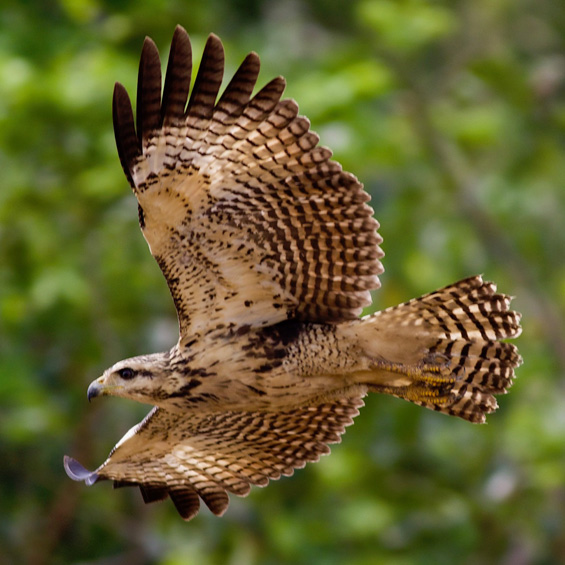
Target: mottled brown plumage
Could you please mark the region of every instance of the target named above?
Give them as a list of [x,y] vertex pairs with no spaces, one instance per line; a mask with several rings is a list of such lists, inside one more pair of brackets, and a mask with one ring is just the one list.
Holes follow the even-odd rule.
[[209,37],[190,98],[191,46],[185,30],[176,27],[162,96],[160,55],[150,38],[144,42],[139,72],[136,122],[127,91],[116,83],[113,108],[116,142],[122,166],[137,198],[141,230],[168,283],[178,313],[180,341],[168,352],[137,357],[117,363],[89,386],[88,397],[111,394],[155,405],[151,413],[119,442],[105,463],[92,473],[67,456],[64,465],[70,477],[91,484],[101,479],[113,479],[116,486],[138,485],[146,503],[170,497],[185,520],[194,517],[202,500],[218,516],[228,508],[228,493],[246,495],[252,484],[262,486],[325,454],[357,414],[364,395],[370,391],[390,394],[477,423],[497,407],[493,394],[505,393],[521,360],[514,345],[500,341],[520,334],[519,315],[509,309],[510,299],[477,276],[359,320],[361,310],[371,302],[370,291],[379,287],[382,252],[368,197],[359,181],[331,159],[331,150],[318,146],[318,140],[293,100],[281,100],[285,79],[275,78],[252,97],[259,70],[257,54],[248,55],[218,100],[224,65],[223,45],[215,35]]

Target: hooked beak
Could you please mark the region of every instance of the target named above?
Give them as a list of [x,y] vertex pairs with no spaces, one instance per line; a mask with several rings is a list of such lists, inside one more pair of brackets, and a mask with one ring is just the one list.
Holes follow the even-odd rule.
[[100,377],[91,383],[88,388],[87,392],[87,396],[89,403],[94,397],[101,396],[105,394],[105,388],[103,382],[103,377]]
[[120,385],[113,384],[111,376],[110,377],[110,382],[108,382],[108,375],[103,375],[91,383],[88,388],[87,393],[87,397],[89,401],[93,398],[100,396],[112,395],[114,392],[119,390],[124,387]]

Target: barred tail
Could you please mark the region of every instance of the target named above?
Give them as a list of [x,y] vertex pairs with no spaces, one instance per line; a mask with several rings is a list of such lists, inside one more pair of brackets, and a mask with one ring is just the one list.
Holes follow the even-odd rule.
[[520,314],[509,309],[511,297],[496,293],[496,286],[475,276],[395,307],[379,312],[360,321],[356,336],[366,353],[374,362],[374,371],[365,372],[365,380],[371,390],[401,397],[428,408],[478,423],[484,422],[486,414],[496,410],[497,403],[493,395],[505,393],[512,383],[515,369],[523,362],[515,346],[499,340],[514,338],[521,333]]

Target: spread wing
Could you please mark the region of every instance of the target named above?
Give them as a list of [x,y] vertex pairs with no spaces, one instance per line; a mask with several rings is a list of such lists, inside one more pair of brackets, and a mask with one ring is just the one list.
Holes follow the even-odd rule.
[[366,203],[370,198],[356,178],[331,159],[331,150],[317,146],[319,137],[309,130],[309,120],[298,115],[298,105],[292,100],[280,100],[285,85],[283,77],[275,78],[251,98],[259,70],[259,57],[253,53],[247,56],[217,102],[223,74],[224,58],[222,43],[215,35],[209,36],[191,95],[187,105],[191,75],[191,45],[187,34],[179,25],[174,34],[162,96],[159,52],[150,38],[145,39],[139,71],[136,126],[129,97],[123,86],[116,83],[113,104],[115,136],[121,163],[138,200],[141,229],[167,281],[178,312],[181,336],[219,324],[265,326],[290,318],[316,322],[354,319],[371,301],[370,290],[378,287],[382,253],[372,210]]
[[307,462],[317,461],[321,455],[329,453],[328,443],[338,443],[345,427],[351,424],[363,402],[360,395],[314,406],[300,407],[284,412],[227,412],[199,415],[192,413],[172,413],[159,408],[153,409],[142,423],[131,429],[116,446],[105,463],[93,472],[87,471],[75,460],[65,456],[65,467],[70,478],[91,484],[103,479],[112,479],[116,487],[138,485],[146,503],[170,497],[183,518],[189,520],[198,513],[201,498],[214,514],[222,516],[229,504],[228,493],[246,497],[251,485],[266,486],[270,480],[278,479],[282,475],[292,475],[294,469],[303,467]]

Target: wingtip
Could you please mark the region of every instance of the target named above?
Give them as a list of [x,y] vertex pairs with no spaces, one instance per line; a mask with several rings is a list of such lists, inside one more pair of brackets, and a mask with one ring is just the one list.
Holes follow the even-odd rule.
[[154,40],[149,36],[145,36],[142,48],[142,56],[145,51],[150,50],[152,53],[157,50],[158,52],[158,49]]
[[221,40],[219,36],[212,32],[212,33],[209,34],[207,40],[210,42],[221,43]]
[[205,51],[214,52],[216,58],[223,60],[225,56],[225,52],[223,43],[220,37],[213,33],[210,33],[207,39],[205,47]]
[[114,96],[120,95],[126,93],[124,94],[128,96],[129,99],[129,95],[127,94],[127,90],[124,85],[121,82],[117,81],[114,84],[114,88],[113,92]]
[[191,44],[189,35],[185,28],[179,25],[177,25],[174,31],[172,40],[171,45],[171,52],[173,52],[180,48],[182,51],[187,52],[191,59],[192,53]]
[[279,75],[272,80],[272,83],[275,84],[281,89],[281,93],[286,89],[287,83],[285,76]]
[[64,457],[64,469],[69,478],[75,481],[84,481],[89,486],[95,483],[99,477],[97,473],[89,471],[76,460],[66,455]]
[[188,32],[186,30],[182,25],[178,24],[177,24],[174,31],[174,35],[180,34],[188,36]]

